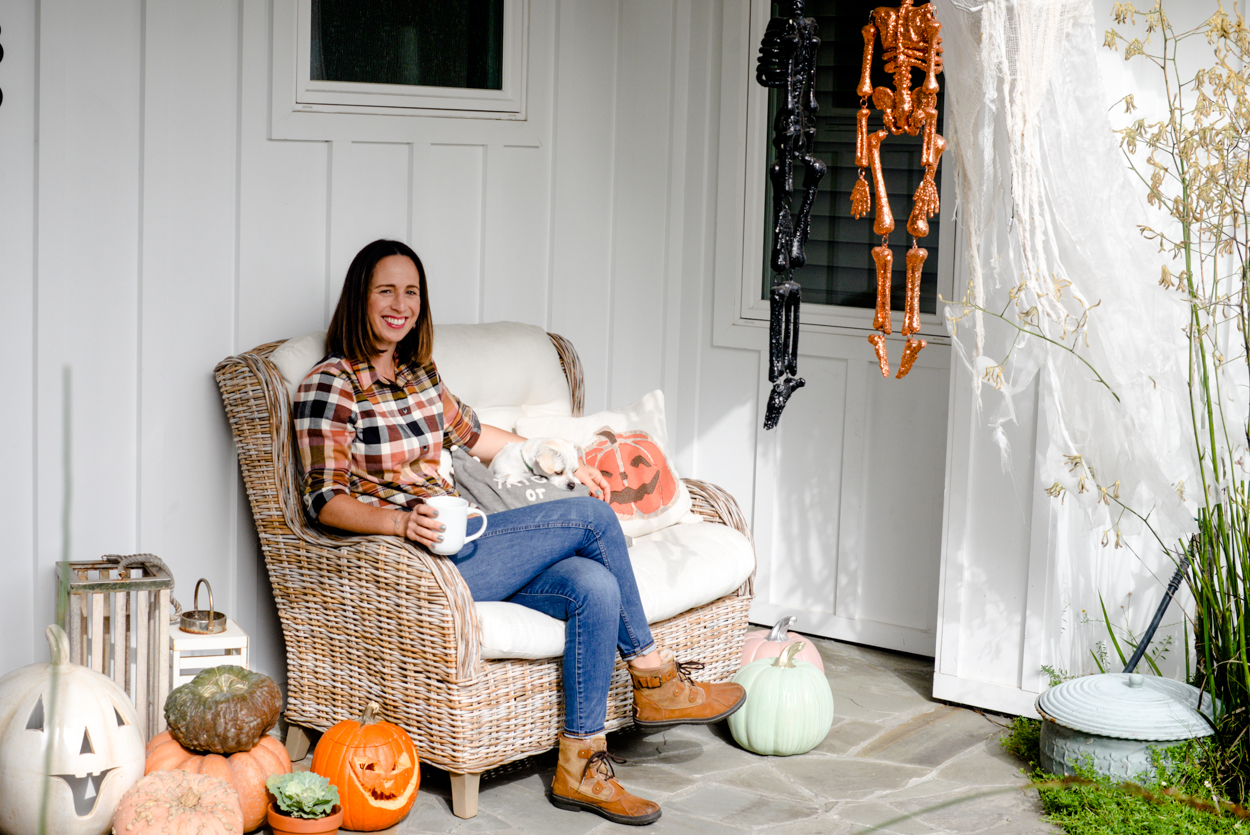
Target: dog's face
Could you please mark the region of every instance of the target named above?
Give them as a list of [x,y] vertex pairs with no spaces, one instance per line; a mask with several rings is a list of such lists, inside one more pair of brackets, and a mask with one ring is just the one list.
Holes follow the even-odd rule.
[[579,452],[576,446],[565,440],[554,438],[540,438],[526,441],[522,449],[522,456],[525,463],[534,473],[544,476],[556,487],[567,490],[573,490],[579,483],[574,474],[578,468],[580,459]]

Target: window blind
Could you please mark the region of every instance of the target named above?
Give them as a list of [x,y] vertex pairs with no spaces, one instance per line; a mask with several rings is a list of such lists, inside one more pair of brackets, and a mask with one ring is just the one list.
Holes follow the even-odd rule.
[[[876,297],[876,273],[870,250],[881,241],[872,231],[873,213],[857,220],[850,215],[850,193],[859,175],[855,163],[856,115],[861,104],[857,92],[864,48],[861,30],[882,0],[808,0],[805,14],[817,20],[821,42],[816,79],[816,92],[819,108],[814,153],[829,166],[813,207],[806,265],[793,273],[802,286],[804,303],[874,309]],[[905,226],[912,209],[913,195],[923,176],[921,164],[922,136],[889,135],[881,147],[881,163],[896,227],[888,242],[895,255],[890,308],[901,311],[904,307],[906,250],[912,245]],[[930,252],[922,271],[920,306],[922,313],[936,313],[939,217],[929,219],[930,233],[918,243]],[[767,261],[772,247],[772,188],[767,184],[761,298],[767,298],[773,275]],[[872,85],[893,88],[893,78],[884,72],[879,39],[874,46]],[[770,130],[784,92],[770,88],[768,125]],[[884,128],[880,112],[870,103],[869,132]],[[793,207],[799,207],[802,166],[796,168]],[[773,3],[773,16],[789,14],[789,4]],[[939,92],[937,132],[941,133],[943,97]],[[775,147],[769,142],[768,166],[775,160]],[[923,80],[919,72],[913,72],[913,88]]]
[[363,4],[357,0],[312,0],[311,55],[310,76],[317,80],[476,89],[502,89],[503,0],[460,0],[452,4],[441,0],[372,0]]

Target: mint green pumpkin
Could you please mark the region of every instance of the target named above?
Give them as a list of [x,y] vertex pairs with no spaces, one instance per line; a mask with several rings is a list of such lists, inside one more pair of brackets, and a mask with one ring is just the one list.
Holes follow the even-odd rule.
[[828,733],[833,721],[834,705],[830,687],[823,671],[808,662],[793,658],[806,645],[801,641],[789,645],[780,657],[753,661],[740,669],[732,680],[745,688],[747,696],[744,706],[727,720],[734,740],[745,749],[758,754],[785,756],[806,753],[820,743]]

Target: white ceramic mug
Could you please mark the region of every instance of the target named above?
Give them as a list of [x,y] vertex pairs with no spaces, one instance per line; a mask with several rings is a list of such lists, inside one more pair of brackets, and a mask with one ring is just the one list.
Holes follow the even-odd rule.
[[[453,555],[458,553],[466,543],[475,540],[485,532],[487,525],[486,513],[475,507],[470,507],[468,502],[461,497],[447,495],[427,498],[425,503],[438,511],[437,521],[446,527],[441,533],[443,541],[435,543],[430,549],[433,553],[441,555]],[[483,522],[478,531],[470,536],[466,536],[467,520],[473,514],[479,515]]]

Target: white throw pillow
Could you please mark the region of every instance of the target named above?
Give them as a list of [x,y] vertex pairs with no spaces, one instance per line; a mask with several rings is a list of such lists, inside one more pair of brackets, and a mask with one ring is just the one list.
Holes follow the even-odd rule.
[[271,353],[270,360],[280,373],[288,391],[289,396],[293,402],[299,386],[315,365],[328,354],[325,343],[326,331],[314,331],[286,341]]
[[668,452],[663,393],[657,389],[629,406],[578,418],[528,414],[517,421],[517,433],[526,437],[558,437],[573,442],[584,450],[587,463],[604,473],[613,494],[612,505],[627,536],[639,537],[683,521],[691,509],[690,494],[673,466]]

